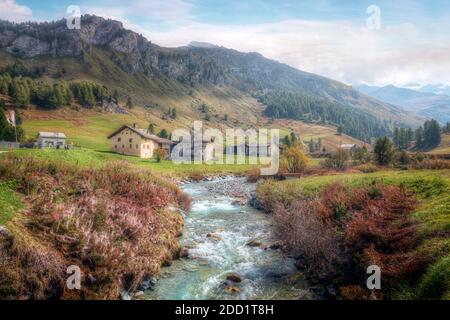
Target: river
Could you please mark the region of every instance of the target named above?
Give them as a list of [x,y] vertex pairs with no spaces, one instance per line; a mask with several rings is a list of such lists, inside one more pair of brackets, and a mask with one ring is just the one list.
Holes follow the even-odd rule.
[[[185,227],[181,241],[182,246],[187,247],[188,257],[174,261],[172,265],[163,269],[154,286],[146,292],[148,299],[179,300],[244,299],[308,299],[312,297],[311,293],[306,289],[303,275],[296,270],[293,259],[287,257],[279,250],[267,248],[275,242],[271,238],[271,224],[269,216],[247,205],[243,198],[254,189],[254,185],[247,183],[244,178],[228,177],[215,179],[211,181],[192,182],[182,185],[183,190],[192,197],[192,207],[185,219]],[[237,274],[240,279],[236,283],[226,279],[231,274]],[[253,240],[259,242],[262,246],[249,246],[248,243]]]

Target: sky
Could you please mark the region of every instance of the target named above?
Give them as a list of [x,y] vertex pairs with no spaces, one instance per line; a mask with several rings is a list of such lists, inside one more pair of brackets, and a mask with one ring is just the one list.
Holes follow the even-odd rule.
[[122,21],[125,27],[142,34],[149,40],[158,45],[172,47],[187,45],[192,41],[206,42],[246,52],[258,52],[267,57],[285,63],[302,70],[318,74],[353,85],[365,83],[371,85],[444,84],[450,85],[450,0],[357,0],[150,0],[127,1],[123,0],[61,0],[57,1],[41,0],[0,0],[0,18],[16,22],[57,20],[66,16],[67,6],[78,5],[82,14],[89,13]]

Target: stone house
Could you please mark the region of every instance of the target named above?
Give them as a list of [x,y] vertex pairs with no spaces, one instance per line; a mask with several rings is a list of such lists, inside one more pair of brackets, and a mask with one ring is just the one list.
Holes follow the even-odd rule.
[[170,156],[171,151],[175,143],[167,139],[161,138],[149,133],[148,130],[136,128],[136,125],[130,126],[124,125],[110,135],[108,138],[110,145],[112,151],[120,154],[134,156],[147,159],[155,156],[154,152],[159,148],[165,149],[168,156]]
[[66,144],[66,136],[64,133],[54,132],[39,132],[37,142],[38,147],[41,148],[55,148],[60,149],[65,148]]

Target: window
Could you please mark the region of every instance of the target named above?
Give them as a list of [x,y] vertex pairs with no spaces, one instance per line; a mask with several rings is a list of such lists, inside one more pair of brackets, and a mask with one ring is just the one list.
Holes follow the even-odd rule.
[[114,148],[117,149],[117,145],[116,144]]
[[139,149],[139,147],[137,143],[136,145],[136,149]]
[[122,145],[122,149],[124,149],[124,145]]
[[132,143],[133,141],[132,137],[131,139],[130,137],[129,142]]
[[121,138],[119,136],[118,141],[119,142],[121,142]]
[[130,149],[132,149],[132,144],[130,144]]

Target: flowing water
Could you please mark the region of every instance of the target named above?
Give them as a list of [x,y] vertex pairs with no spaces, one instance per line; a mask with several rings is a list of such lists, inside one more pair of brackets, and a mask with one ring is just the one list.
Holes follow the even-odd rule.
[[[193,201],[191,211],[186,215],[184,232],[180,243],[189,248],[189,257],[177,260],[170,267],[164,268],[161,275],[154,286],[147,293],[149,299],[191,300],[204,299],[299,299],[311,297],[305,288],[302,275],[296,270],[293,260],[283,255],[281,251],[264,248],[264,244],[272,244],[270,219],[267,215],[246,205],[236,203],[236,198],[228,195],[230,190],[235,186],[252,188],[241,178],[230,177],[208,182],[190,183],[183,185],[184,191],[190,195]],[[233,283],[225,279],[231,273],[237,273],[244,280],[239,283]],[[251,247],[246,244],[255,239],[262,243],[263,247]],[[227,292],[231,285],[236,292]]]

